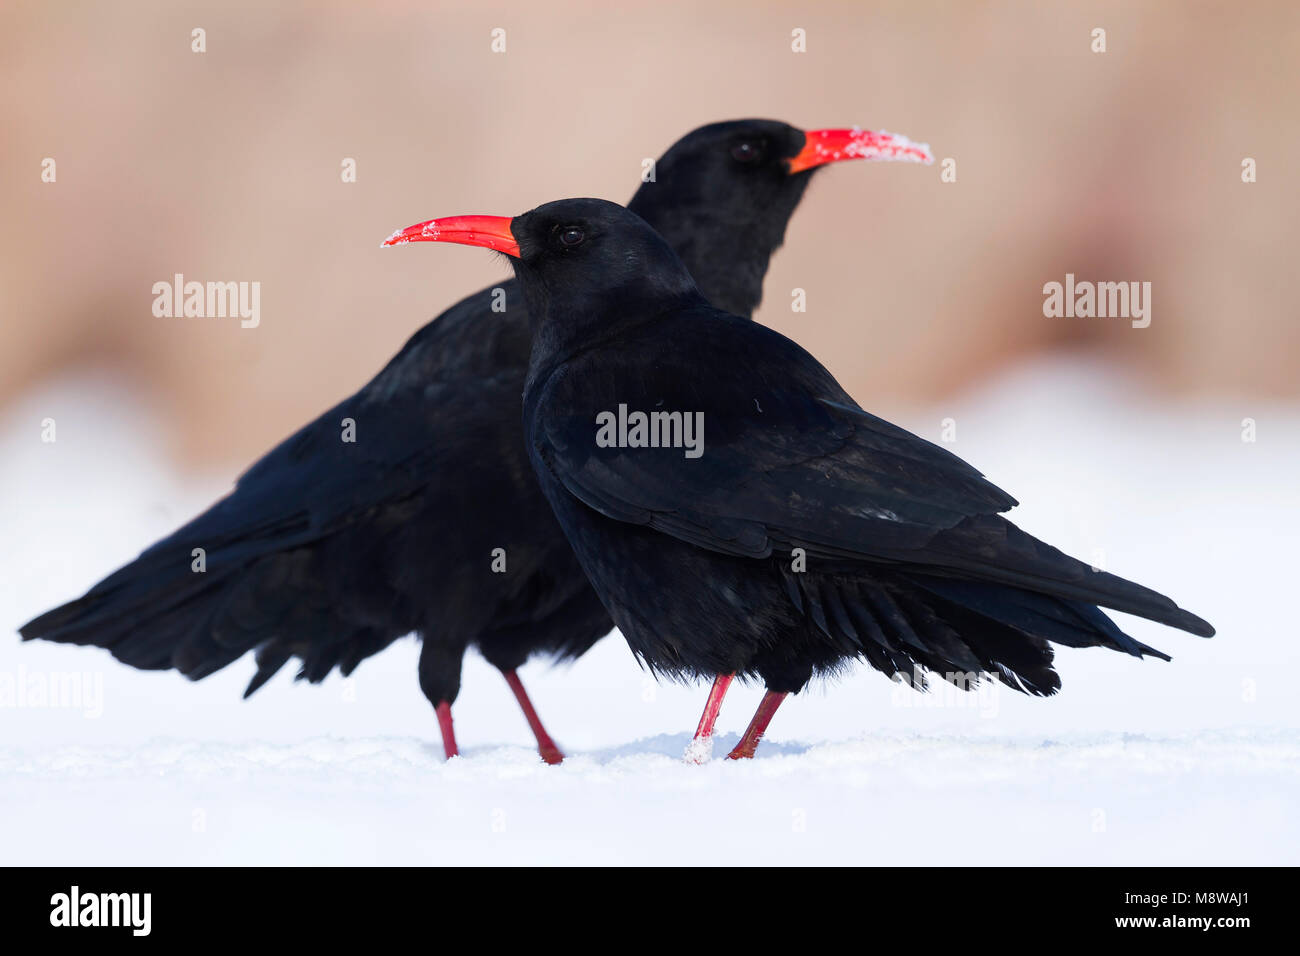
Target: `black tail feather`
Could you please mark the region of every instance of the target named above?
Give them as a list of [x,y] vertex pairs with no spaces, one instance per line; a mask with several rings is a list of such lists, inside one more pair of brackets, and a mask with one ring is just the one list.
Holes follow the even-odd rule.
[[1152,656],[1169,661],[1169,656],[1130,637],[1096,607],[1083,602],[1031,592],[999,584],[896,572],[867,579],[860,576],[824,578],[819,589],[802,581],[797,585],[804,612],[817,628],[841,646],[852,647],[876,669],[891,677],[904,676],[924,688],[924,671],[969,689],[981,674],[989,674],[1015,690],[1038,696],[1053,695],[1062,685],[1054,668],[1052,644],[1074,647],[1102,646],[1139,657]]
[[1205,637],[1214,636],[1214,628],[1205,620],[1181,608],[1162,594],[1107,572],[1097,570],[1022,531],[1000,515],[984,515],[967,518],[954,527],[935,535],[925,549],[899,558],[916,566],[913,570],[921,574],[949,575],[966,581],[1000,584],[1054,598],[1126,612]]

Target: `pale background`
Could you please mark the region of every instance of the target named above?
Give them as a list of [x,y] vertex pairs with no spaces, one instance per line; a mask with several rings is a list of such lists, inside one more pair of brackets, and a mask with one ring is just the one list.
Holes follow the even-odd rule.
[[[103,687],[96,707],[0,708],[0,860],[38,863],[383,862],[1298,863],[1300,726],[1294,542],[1300,538],[1300,337],[1297,308],[1300,9],[1291,3],[949,3],[357,4],[9,3],[0,12],[0,632],[0,678],[83,673]],[[511,214],[564,195],[631,196],[644,159],[703,122],[747,116],[776,117],[808,128],[857,124],[903,132],[958,162],[958,182],[941,184],[939,166],[847,164],[819,174],[774,261],[760,318],[811,348],[867,408],[937,441],[944,419],[956,422],[955,450],[1024,502],[1014,520],[1059,547],[1164,591],[1220,628],[1209,642],[1121,615],[1126,630],[1175,657],[1169,664],[1095,650],[1058,652],[1064,690],[1051,700],[906,696],[864,668],[786,703],[753,764],[687,767],[678,762],[705,690],[649,682],[616,634],[571,668],[529,664],[523,676],[568,762],[543,768],[502,680],[471,653],[455,718],[465,758],[444,765],[432,713],[415,684],[415,642],[402,641],[344,681],[293,687],[289,668],[246,703],[247,659],[194,686],[172,673],[135,673],[99,650],[17,642],[17,625],[80,592],[214,500],[258,453],[365,382],[421,323],[506,271],[476,249],[377,246],[394,229],[438,214]],[[178,271],[192,279],[262,282],[261,328],[241,330],[236,319],[154,319],[151,286]],[[1070,271],[1082,279],[1151,281],[1154,321],[1044,318],[1041,287]],[[760,689],[736,688],[719,720],[720,751],[745,727]],[[491,28],[507,29],[507,54],[490,53]],[[358,160],[359,182],[340,183],[342,158]],[[1089,52],[1095,26],[1108,29],[1108,53]],[[190,53],[191,28],[207,29],[207,53]],[[792,288],[807,289],[808,313],[790,313]],[[808,53],[789,52],[792,28],[807,30]],[[45,156],[58,160],[58,183],[39,181]],[[1258,183],[1240,182],[1245,156],[1258,160]],[[58,442],[39,441],[44,417],[57,419]]]
[[[127,378],[163,415],[169,449],[187,463],[242,463],[364,382],[426,318],[503,274],[502,264],[469,250],[380,251],[377,242],[396,228],[437,215],[516,212],[572,194],[627,200],[638,182],[641,163],[702,122],[749,116],[778,118],[806,128],[856,124],[900,131],[957,160],[958,182],[940,184],[938,168],[838,168],[819,176],[773,265],[760,318],[809,346],[869,408],[940,398],[1045,348],[1094,348],[1159,391],[1268,397],[1300,394],[1300,318],[1292,286],[1299,222],[1300,7],[1292,3],[579,3],[7,3],[0,12],[0,208],[0,409],[40,382],[98,367]],[[1121,321],[1044,319],[1041,287],[1069,272],[1083,278],[1153,282],[1153,326],[1136,332]],[[248,331],[227,320],[153,318],[151,285],[178,272],[195,279],[262,282],[262,327]],[[807,289],[808,313],[790,313],[790,289]],[[1089,51],[1093,27],[1107,29],[1108,53]],[[1259,182],[1242,184],[1240,161],[1256,158]],[[342,158],[358,160],[358,182],[340,182]],[[207,30],[207,53],[190,52],[191,28]],[[792,28],[806,29],[808,53],[790,52]],[[42,184],[40,161],[55,158],[59,182]],[[490,52],[490,30],[507,30],[507,53]]]

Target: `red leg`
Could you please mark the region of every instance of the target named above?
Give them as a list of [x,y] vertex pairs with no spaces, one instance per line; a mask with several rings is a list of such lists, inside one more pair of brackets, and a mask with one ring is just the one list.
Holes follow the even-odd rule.
[[686,751],[685,758],[689,763],[704,763],[711,757],[713,728],[730,684],[735,674],[721,674],[716,676],[695,734]]
[[765,694],[742,738],[729,755],[729,759],[753,758],[757,746],[776,711],[787,695],[784,691],[779,693],[769,690]]
[[512,670],[502,672],[513,692],[535,736],[540,754],[545,763],[553,765],[561,763],[564,755],[546,731],[516,672]]
[[445,756],[449,759],[459,754],[454,734],[450,702],[442,701],[435,708],[444,744]]

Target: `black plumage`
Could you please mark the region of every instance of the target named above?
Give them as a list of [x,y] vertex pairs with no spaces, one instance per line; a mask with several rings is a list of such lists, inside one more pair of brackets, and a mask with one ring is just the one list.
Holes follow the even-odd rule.
[[[1098,604],[1209,637],[1212,626],[1150,589],[1089,567],[1025,533],[1001,515],[1018,502],[953,454],[863,411],[816,359],[786,337],[710,305],[667,243],[633,213],[601,200],[565,200],[480,228],[511,234],[518,248],[513,263],[534,320],[534,343],[524,401],[526,441],[544,492],[599,596],[638,657],[659,674],[716,677],[713,713],[732,674],[760,677],[769,692],[734,756],[749,756],[783,696],[856,657],[909,681],[930,672],[965,686],[987,673],[1016,690],[1044,696],[1060,688],[1050,644],[1106,647],[1138,656],[1166,656],[1121,632]],[[628,430],[623,445],[602,440],[598,426],[614,409],[703,416],[699,457],[669,443],[648,447]],[[440,237],[474,244],[473,236]],[[712,730],[707,710],[701,736]]]
[[[492,288],[470,295],[421,329],[371,382],[280,444],[243,474],[231,494],[72,602],[28,622],[22,637],[106,647],[120,660],[139,669],[174,669],[197,680],[252,651],[259,666],[245,693],[252,694],[293,657],[300,659],[298,678],[319,682],[336,666],[345,676],[367,657],[412,631],[422,636],[419,685],[437,710],[448,755],[456,752],[449,707],[459,692],[462,657],[471,643],[508,676],[548,761],[561,759],[512,672],[534,652],[577,657],[611,629],[610,617],[594,595],[542,496],[525,455],[519,410],[530,347],[529,318],[515,281],[501,282],[506,310],[494,312]],[[708,125],[685,136],[659,160],[654,181],[641,185],[630,205],[668,237],[714,302],[747,317],[760,302],[762,279],[811,174],[791,171],[789,159],[806,148],[805,133],[786,124],[755,120]],[[206,551],[206,571],[192,571],[194,548]],[[355,422],[355,442],[341,441],[345,418]],[[506,573],[494,571],[494,549],[504,550]]]

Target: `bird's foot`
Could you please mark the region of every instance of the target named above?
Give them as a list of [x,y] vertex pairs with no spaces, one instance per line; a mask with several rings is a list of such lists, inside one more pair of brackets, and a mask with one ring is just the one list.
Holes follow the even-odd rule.
[[556,765],[562,763],[564,755],[546,731],[522,683],[515,670],[502,670],[503,675],[515,696],[536,739],[540,756],[547,765]]
[[685,762],[698,765],[706,763],[711,759],[713,751],[713,739],[712,734],[695,736],[686,747],[683,757]]
[[721,674],[716,676],[694,737],[685,750],[684,761],[699,765],[707,762],[712,758],[713,742],[713,729],[728,688],[733,679],[734,674]]
[[435,709],[444,745],[445,757],[449,759],[459,755],[458,749],[454,734],[450,702],[442,701],[437,704]]
[[747,744],[743,741],[729,752],[727,759],[752,759],[755,753],[758,741],[761,737],[752,741],[752,744]]
[[752,759],[759,743],[777,709],[788,694],[767,690],[742,738],[729,754],[727,759]]

